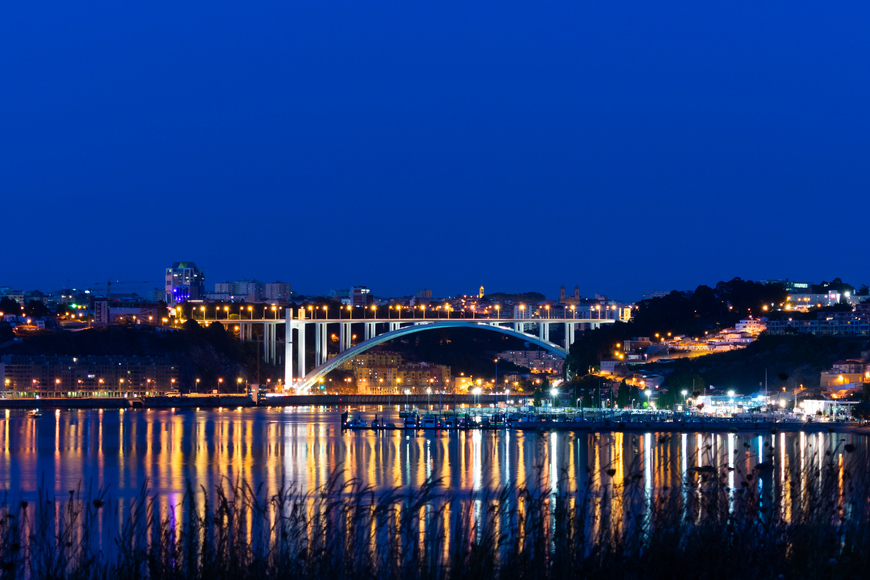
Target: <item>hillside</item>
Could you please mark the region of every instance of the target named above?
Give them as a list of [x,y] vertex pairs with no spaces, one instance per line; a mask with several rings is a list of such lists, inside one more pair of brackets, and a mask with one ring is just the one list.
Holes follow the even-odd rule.
[[767,369],[769,389],[774,390],[800,388],[814,388],[819,386],[820,374],[838,360],[859,357],[862,350],[867,348],[867,337],[814,336],[810,335],[782,336],[762,336],[745,349],[688,359],[679,359],[672,362],[644,365],[643,371],[660,372],[675,376],[686,373],[700,375],[706,384],[743,393],[755,392],[763,383]]

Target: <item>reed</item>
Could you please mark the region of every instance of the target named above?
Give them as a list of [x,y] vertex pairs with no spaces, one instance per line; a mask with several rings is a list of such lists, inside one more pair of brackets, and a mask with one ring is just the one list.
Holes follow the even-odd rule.
[[723,465],[690,469],[681,485],[665,489],[649,490],[642,471],[631,465],[622,481],[615,481],[615,469],[606,469],[572,491],[547,486],[542,467],[532,482],[471,493],[451,492],[434,479],[418,489],[394,489],[378,492],[358,480],[344,481],[338,470],[321,489],[305,492],[290,483],[272,496],[244,481],[226,482],[213,491],[188,484],[180,505],[166,511],[144,486],[136,499],[125,504],[109,501],[105,490],[72,490],[67,500],[57,503],[42,492],[34,503],[0,500],[0,578],[158,580],[284,579],[379,580],[622,578],[865,578],[870,574],[870,498],[866,462],[847,444],[842,452],[827,452],[800,473],[771,464],[760,464],[747,474]]

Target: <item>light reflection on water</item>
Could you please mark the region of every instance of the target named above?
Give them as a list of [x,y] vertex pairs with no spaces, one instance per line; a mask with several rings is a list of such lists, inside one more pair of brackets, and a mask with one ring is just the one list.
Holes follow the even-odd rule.
[[[659,490],[678,486],[687,470],[700,466],[728,467],[727,485],[733,489],[758,463],[774,461],[774,475],[758,479],[759,489],[774,482],[785,497],[793,497],[791,485],[801,485],[797,495],[806,495],[815,483],[789,476],[793,471],[822,470],[829,457],[843,472],[843,444],[851,443],[864,453],[868,442],[861,436],[846,434],[739,434],[547,433],[490,431],[444,432],[340,432],[339,411],[307,408],[209,410],[59,411],[34,419],[16,411],[0,414],[0,487],[13,498],[33,499],[40,485],[60,499],[81,485],[86,489],[108,488],[111,498],[128,501],[138,495],[144,483],[168,506],[179,502],[188,478],[196,489],[212,490],[224,480],[263,484],[268,495],[291,483],[306,492],[324,485],[335,470],[343,468],[343,481],[354,477],[376,489],[419,487],[429,478],[440,478],[447,490],[466,493],[525,483],[554,491],[574,491],[587,486],[596,489],[637,476],[647,501]],[[371,409],[357,413],[369,421],[384,408]],[[790,506],[782,504],[784,518],[789,519]]]

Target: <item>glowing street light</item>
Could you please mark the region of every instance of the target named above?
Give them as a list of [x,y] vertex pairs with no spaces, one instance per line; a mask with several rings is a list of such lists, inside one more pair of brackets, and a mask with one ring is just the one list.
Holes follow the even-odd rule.
[[551,395],[553,398],[553,406],[556,407],[557,397],[559,393],[557,388],[553,387],[552,389],[551,387]]

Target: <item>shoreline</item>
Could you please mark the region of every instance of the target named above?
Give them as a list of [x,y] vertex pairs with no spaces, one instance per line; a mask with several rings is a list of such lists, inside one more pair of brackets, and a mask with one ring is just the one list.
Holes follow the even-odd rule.
[[[311,406],[345,407],[394,404],[422,404],[433,402],[428,396],[343,395],[312,395],[268,397],[258,405],[247,395],[200,395],[136,398],[84,398],[0,399],[0,410],[26,410],[168,409],[200,409]],[[574,421],[533,421],[513,425],[512,429],[526,431],[571,431],[581,433],[626,432],[630,433],[661,432],[678,433],[701,432],[730,432],[735,433],[760,432],[779,433],[810,432],[847,433],[870,436],[870,423],[760,421],[754,422],[731,419],[701,418],[684,421],[634,420],[609,419]],[[505,401],[503,396],[487,395],[451,395],[442,398],[442,402],[452,406],[479,403],[487,405]],[[505,427],[499,426],[486,428],[499,430]],[[368,427],[358,430],[373,430]]]

